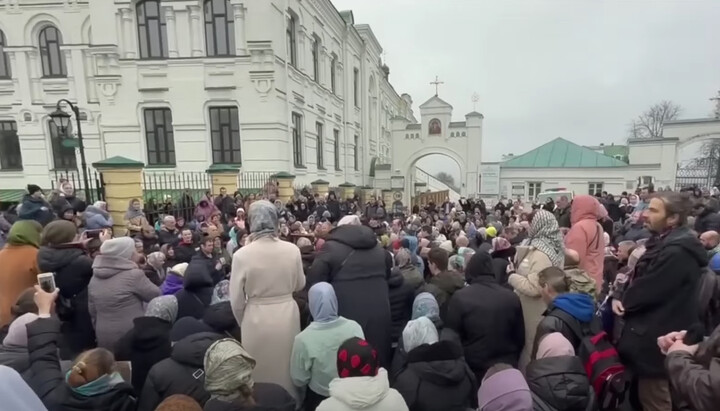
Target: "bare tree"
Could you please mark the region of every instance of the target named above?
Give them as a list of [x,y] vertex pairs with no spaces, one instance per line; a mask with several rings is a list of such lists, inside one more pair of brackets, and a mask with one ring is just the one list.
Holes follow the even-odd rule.
[[636,119],[631,122],[629,133],[629,138],[636,139],[663,138],[663,130],[665,122],[677,119],[682,110],[681,107],[670,101],[665,100],[653,105]]
[[435,176],[438,180],[445,184],[454,190],[458,192],[460,191],[457,186],[456,186],[454,177],[450,174],[445,172],[440,172],[435,175]]

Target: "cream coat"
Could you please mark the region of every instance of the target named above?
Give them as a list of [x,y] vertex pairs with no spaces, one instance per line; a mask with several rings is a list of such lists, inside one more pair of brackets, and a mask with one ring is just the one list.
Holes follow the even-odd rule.
[[295,336],[300,332],[299,311],[291,293],[304,289],[305,281],[300,250],[294,244],[270,238],[261,238],[241,248],[233,256],[230,284],[230,300],[234,315],[241,327],[243,347],[258,361],[253,373],[253,378],[257,382],[278,384],[297,399],[298,393],[292,382],[290,374],[290,359]]
[[512,286],[519,297],[521,302],[523,313],[525,329],[525,345],[519,361],[519,368],[524,374],[525,367],[529,363],[537,328],[547,307],[546,303],[542,300],[541,289],[538,283],[538,276],[539,272],[552,265],[550,259],[542,252],[532,247],[522,250],[519,246],[517,256],[523,256],[521,261],[515,261],[516,273],[509,276],[508,283]]

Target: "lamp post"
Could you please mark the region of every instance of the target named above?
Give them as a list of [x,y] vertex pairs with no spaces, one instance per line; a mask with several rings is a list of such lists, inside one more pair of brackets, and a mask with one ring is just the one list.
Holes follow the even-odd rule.
[[80,152],[82,173],[84,188],[86,199],[92,202],[92,197],[87,174],[87,168],[81,127],[80,112],[79,108],[67,99],[60,99],[57,104],[56,109],[50,116],[61,134],[65,135],[70,127],[71,121],[71,115],[61,109],[61,104],[66,103],[75,115],[77,127],[77,146]]

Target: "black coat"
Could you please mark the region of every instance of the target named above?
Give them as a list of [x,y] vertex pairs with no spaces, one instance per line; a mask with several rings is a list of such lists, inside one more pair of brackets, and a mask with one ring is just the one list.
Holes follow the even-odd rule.
[[330,199],[327,203],[327,210],[331,213],[331,217],[333,221],[338,221],[342,216],[340,213],[340,204],[337,200],[333,199]]
[[556,411],[590,411],[594,409],[595,401],[595,396],[580,358],[575,356],[561,356],[535,360],[528,364],[526,370],[526,380],[530,389],[544,404],[549,406]]
[[[720,232],[720,214],[718,214],[718,210],[713,207],[712,205],[708,204],[700,215],[696,217],[694,228],[697,233],[701,234],[707,231],[715,231]],[[715,202],[714,200],[711,201]]]
[[152,367],[145,382],[138,407],[138,411],[152,411],[166,398],[175,394],[182,394],[190,396],[203,406],[210,397],[204,387],[204,356],[207,349],[216,341],[224,337],[214,333],[197,333],[189,336],[179,341],[173,346],[170,358],[161,361]]
[[390,304],[392,325],[391,326],[391,336],[392,342],[398,341],[407,323],[411,318],[412,312],[412,307],[415,295],[415,290],[410,284],[406,284],[402,275],[399,269],[393,268],[391,272],[391,276],[388,281],[389,289],[389,300]]
[[56,248],[41,246],[38,252],[38,267],[41,272],[55,272],[55,284],[61,291],[55,306],[58,317],[62,322],[60,344],[60,358],[64,360],[71,360],[83,351],[96,347],[96,337],[88,307],[88,285],[93,275],[92,263],[94,261],[79,248]]
[[161,246],[165,244],[171,244],[169,245],[174,246],[179,243],[180,239],[179,237],[180,233],[177,229],[173,232],[168,231],[161,228],[158,232],[158,244]]
[[3,365],[12,368],[20,374],[22,374],[24,378],[28,378],[25,374],[29,371],[29,355],[26,347],[7,347],[3,345],[0,345],[0,365]]
[[174,259],[176,264],[183,263],[190,263],[193,257],[197,252],[195,245],[191,244],[180,243],[173,248],[175,256]]
[[707,253],[697,238],[685,226],[673,230],[664,237],[653,237],[646,245],[646,251],[636,265],[634,278],[623,295],[622,301],[625,311],[623,318],[625,325],[617,347],[624,364],[641,377],[666,377],[664,358],[657,345],[657,338],[676,330],[685,330],[698,320],[697,284],[700,278],[702,267],[706,266],[708,260]]
[[392,257],[380,246],[374,233],[370,228],[362,226],[346,225],[332,230],[323,247],[316,257],[307,277],[308,288],[319,282],[327,282],[333,285],[338,301],[339,315],[357,322],[362,328],[367,341],[377,349],[381,365],[385,367],[389,366],[391,345],[390,333],[391,325],[391,315],[389,301],[388,281],[392,265]]
[[116,361],[131,361],[132,385],[136,392],[141,392],[150,369],[158,362],[170,357],[171,351],[170,331],[173,325],[168,322],[157,317],[139,317],[134,319],[134,327],[115,344],[115,355]]
[[511,246],[509,249],[494,251],[491,253],[494,273],[496,280],[499,284],[512,289],[512,287],[508,283],[508,278],[507,267],[509,264],[510,259],[514,259],[516,252],[516,248]]
[[28,335],[28,348],[32,375],[27,382],[50,411],[96,410],[119,411],[134,411],[136,406],[136,400],[131,385],[124,383],[114,386],[111,390],[103,394],[90,397],[80,395],[71,390],[65,381],[65,376],[61,369],[57,351],[57,345],[60,329],[60,322],[55,319],[39,319],[27,325]]
[[221,268],[215,269],[220,259],[214,256],[209,257],[199,250],[191,259],[187,269],[202,269],[210,275],[214,285],[225,279],[225,271]]
[[256,406],[241,406],[213,399],[207,401],[203,409],[205,411],[295,411],[296,407],[296,403],[293,397],[282,387],[276,384],[268,383],[255,383],[253,387],[253,397],[256,403]]
[[216,332],[220,334],[226,334],[231,337],[241,341],[240,327],[235,318],[232,309],[230,301],[224,301],[207,307],[204,314],[202,321]]
[[470,409],[477,391],[475,377],[463,358],[463,350],[457,343],[449,341],[441,341],[431,345],[422,345],[409,352],[407,364],[404,370],[400,372],[393,386],[403,397],[408,406],[410,411],[463,411]]
[[178,302],[178,310],[177,319],[189,316],[198,319],[203,318],[205,310],[210,304],[215,283],[206,265],[202,260],[194,264],[190,264],[187,268],[183,280],[183,289],[179,291],[175,294]]
[[453,330],[459,335],[464,349],[466,361],[480,381],[489,367],[497,363],[505,363],[516,367],[525,342],[523,314],[519,298],[516,294],[496,282],[490,254],[484,253],[475,253],[468,263],[465,273],[468,286],[456,292],[449,303],[445,327]]

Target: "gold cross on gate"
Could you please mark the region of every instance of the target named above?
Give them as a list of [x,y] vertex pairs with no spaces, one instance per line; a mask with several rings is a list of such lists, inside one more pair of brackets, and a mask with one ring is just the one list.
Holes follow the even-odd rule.
[[440,81],[438,76],[436,76],[435,81],[430,83],[431,85],[435,85],[435,87],[436,91],[435,96],[438,96],[438,91],[439,85],[444,84],[444,82]]

